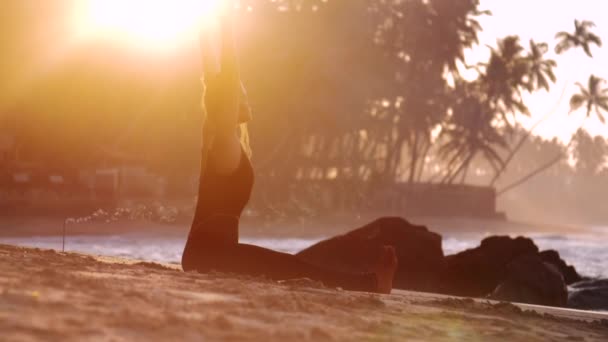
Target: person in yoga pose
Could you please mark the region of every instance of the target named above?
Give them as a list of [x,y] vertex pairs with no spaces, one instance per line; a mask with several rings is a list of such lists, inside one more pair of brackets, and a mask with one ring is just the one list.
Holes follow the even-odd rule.
[[394,247],[385,246],[380,249],[370,273],[349,273],[328,269],[305,262],[296,256],[238,242],[239,216],[249,200],[254,181],[254,174],[250,159],[250,152],[245,124],[251,119],[251,113],[240,77],[232,19],[229,15],[221,19],[220,30],[221,43],[219,65],[215,61],[206,44],[202,44],[204,93],[203,98],[203,140],[198,201],[191,229],[182,255],[182,266],[185,271],[207,272],[212,270],[257,276],[265,276],[274,280],[284,280],[298,278],[308,278],[322,282],[327,286],[341,287],[347,290],[390,293],[397,262]]

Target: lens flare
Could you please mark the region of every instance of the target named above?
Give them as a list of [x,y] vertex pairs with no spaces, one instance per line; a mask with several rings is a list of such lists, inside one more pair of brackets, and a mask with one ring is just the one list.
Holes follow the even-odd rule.
[[96,36],[119,41],[123,41],[145,47],[162,48],[172,47],[192,38],[202,27],[210,24],[217,17],[221,0],[87,0],[79,18],[79,32],[88,36]]

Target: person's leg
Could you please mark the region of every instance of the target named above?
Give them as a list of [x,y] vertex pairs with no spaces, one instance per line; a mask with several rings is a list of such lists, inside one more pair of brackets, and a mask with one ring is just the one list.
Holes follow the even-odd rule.
[[275,251],[257,246],[244,244],[229,246],[207,247],[207,259],[212,262],[206,268],[214,268],[219,271],[223,271],[257,276],[262,275],[274,280],[283,280],[299,278],[308,278],[323,282],[326,286],[341,287],[347,290],[372,292],[378,289],[375,273],[366,273],[358,274],[327,270],[308,263],[290,254]]
[[393,247],[387,247],[379,252],[376,262],[376,267],[369,273],[352,273],[335,270],[331,270],[311,264],[293,255],[279,252],[251,245],[237,243],[233,236],[224,235],[232,229],[225,229],[217,232],[203,231],[195,231],[189,236],[182,260],[182,266],[185,271],[191,271],[208,272],[212,270],[256,276],[265,276],[274,280],[283,280],[299,278],[308,278],[320,281],[329,286],[341,287],[347,290],[389,293],[392,287],[392,281],[397,262]]

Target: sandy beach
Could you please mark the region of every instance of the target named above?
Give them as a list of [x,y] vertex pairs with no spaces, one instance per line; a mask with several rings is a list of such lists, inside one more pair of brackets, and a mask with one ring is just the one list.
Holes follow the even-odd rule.
[[548,341],[553,340],[608,341],[608,314],[510,304],[401,291],[388,295],[349,292],[324,287],[320,284],[304,279],[279,283],[259,278],[247,278],[224,274],[204,274],[184,273],[176,265],[162,265],[131,260],[0,245],[0,330],[5,341],[27,341],[50,340],[73,341],[90,340],[111,341],[144,340],[148,341],[185,340],[360,340],[477,341]]

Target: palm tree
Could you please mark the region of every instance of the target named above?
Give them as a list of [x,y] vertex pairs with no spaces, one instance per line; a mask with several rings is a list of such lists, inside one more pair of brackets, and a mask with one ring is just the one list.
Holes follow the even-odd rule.
[[558,64],[552,59],[545,59],[545,55],[548,51],[548,45],[545,43],[536,43],[532,40],[530,40],[530,52],[525,58],[528,64],[528,71],[527,73],[528,81],[526,86],[527,90],[531,92],[537,89],[542,89],[549,90],[550,85],[549,80],[553,84],[556,80],[553,70]]
[[[465,50],[477,44],[477,35],[481,28],[476,18],[486,13],[478,10],[478,1],[427,0],[395,1],[368,1],[376,29],[375,41],[387,55],[387,63],[393,70],[392,83],[386,83],[388,93],[397,92],[387,97],[394,103],[400,104],[391,108],[384,124],[390,131],[386,134],[387,148],[384,171],[386,179],[397,179],[407,174],[407,182],[412,183],[416,181],[416,175],[424,171],[426,154],[432,141],[430,132],[445,120],[447,105],[444,101],[448,92],[448,85],[446,81],[446,70],[455,78],[459,78],[459,62],[464,62]],[[406,167],[403,159],[407,154],[408,162]]]
[[452,183],[458,175],[462,173],[462,181],[465,180],[469,166],[476,156],[481,155],[491,166],[496,172],[505,164],[497,149],[507,149],[506,139],[496,126],[492,124],[495,114],[491,107],[484,101],[479,90],[479,84],[473,82],[457,85],[455,92],[455,102],[452,108],[452,114],[443,129],[441,134],[446,142],[440,146],[438,153],[441,158],[447,161],[447,173],[443,179],[443,183]]
[[601,48],[602,44],[601,38],[590,31],[591,28],[595,27],[594,23],[590,21],[581,21],[575,20],[574,24],[575,26],[575,30],[573,34],[563,31],[556,34],[556,39],[560,40],[555,49],[556,53],[560,54],[574,47],[582,47],[586,54],[590,57],[592,57],[590,49],[591,44],[594,44]]
[[502,117],[504,124],[509,125],[510,123],[507,117],[508,113],[514,114],[517,113],[528,114],[528,109],[523,102],[521,95],[521,87],[527,89],[527,77],[529,70],[527,58],[517,36],[508,36],[497,41],[497,48],[490,47],[491,53],[489,61],[480,65],[484,70],[480,77],[482,84],[485,88],[485,92],[489,101],[495,109],[495,112]]
[[466,178],[468,169],[474,158],[480,155],[486,160],[495,171],[499,170],[505,162],[498,152],[498,148],[507,149],[507,144],[502,135],[491,124],[479,124],[474,127],[459,126],[457,125],[450,129],[446,129],[443,133],[448,142],[440,147],[438,152],[441,157],[449,160],[448,171],[443,182],[452,183],[457,176],[461,174],[463,183]]
[[[561,40],[557,44],[555,51],[560,54],[572,48],[582,48],[589,57],[592,57],[590,50],[591,43],[601,47],[601,39],[596,35],[590,32],[590,28],[595,26],[593,22],[575,20],[575,31],[573,35],[567,32],[560,32],[556,34],[556,38]],[[546,69],[545,75],[554,81],[554,76],[551,68],[555,66],[555,62],[551,61],[542,61],[542,56],[546,51],[546,44],[535,44],[530,40],[531,51],[529,57],[531,70],[529,75],[530,81],[528,85],[528,90],[533,87],[548,89],[545,78],[535,80],[534,73]],[[539,121],[522,137],[506,159],[505,167],[493,177],[490,184],[494,185],[495,183],[504,172],[504,170],[514,156],[520,149],[536,127],[546,119],[546,117]],[[572,98],[571,105],[577,103],[584,102],[584,93]],[[602,122],[604,118],[598,111],[598,116]],[[587,116],[591,115],[589,109]],[[532,82],[536,81],[536,85]]]
[[478,81],[467,84],[462,82],[454,92],[457,97],[452,108],[453,114],[446,126],[443,135],[450,140],[440,148],[440,154],[448,159],[448,172],[443,182],[452,182],[457,175],[462,174],[465,178],[468,166],[476,155],[480,154],[493,168],[496,174],[500,174],[506,167],[505,161],[498,153],[498,149],[507,149],[506,136],[491,124],[500,117],[506,130],[511,131],[511,121],[506,115],[529,114],[522,98],[522,91],[532,92],[540,88],[549,89],[550,83],[556,80],[553,72],[556,62],[545,58],[548,48],[547,44],[530,41],[530,51],[526,53],[517,36],[508,36],[497,41],[497,47],[492,49],[488,63],[479,64],[480,76]]
[[[527,72],[525,77],[527,80],[525,87],[528,92],[532,92],[539,89],[544,89],[548,91],[550,87],[550,82],[554,83],[556,80],[553,70],[558,64],[552,59],[545,59],[545,55],[548,51],[548,45],[545,43],[536,43],[530,39],[530,50],[528,54],[524,59],[527,64]],[[491,180],[490,185],[494,185],[497,180],[504,172],[507,166],[522,147],[533,131],[545,119],[541,119],[524,134],[505,159],[505,162]]]
[[602,88],[602,84],[607,82],[605,80],[594,75],[591,75],[588,80],[588,85],[586,89],[582,84],[578,83],[576,84],[580,89],[580,93],[573,95],[570,100],[570,114],[584,106],[586,107],[586,118],[590,117],[593,110],[602,123],[605,123],[605,118],[601,111],[608,111],[608,88]]
[[[608,111],[608,88],[603,88],[601,85],[607,81],[592,74],[589,78],[587,88],[577,83],[580,89],[580,93],[573,95],[570,100],[570,114],[585,106],[586,112],[585,120],[589,118],[594,111],[601,123],[605,123],[605,118],[602,111]],[[498,191],[499,195],[509,190],[518,186],[552,166],[565,157],[572,144],[575,140],[575,133],[571,138],[565,149],[566,153],[561,153],[528,175]],[[584,126],[584,120],[576,132]]]

